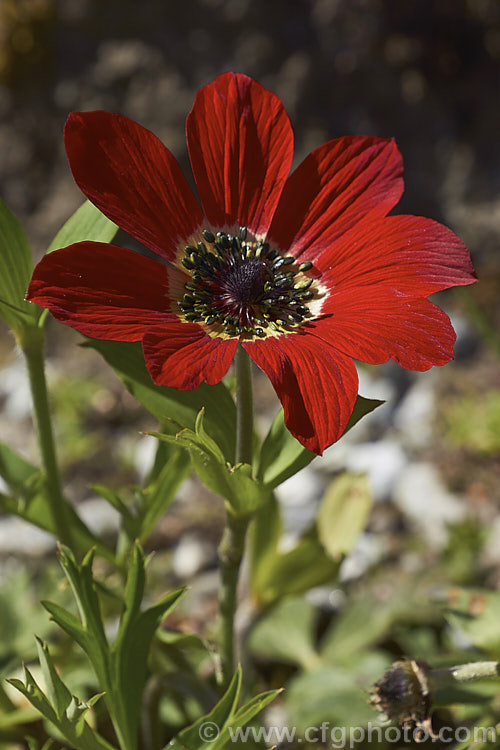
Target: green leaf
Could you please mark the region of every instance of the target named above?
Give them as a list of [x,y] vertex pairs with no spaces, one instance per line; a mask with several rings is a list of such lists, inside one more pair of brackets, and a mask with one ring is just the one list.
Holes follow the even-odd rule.
[[66,222],[56,235],[48,248],[47,253],[84,240],[108,243],[113,239],[118,230],[118,226],[110,220],[96,207],[87,199]]
[[56,671],[47,646],[38,638],[36,639],[39,659],[49,700],[55,711],[58,720],[60,720],[71,702],[71,693],[62,681]]
[[137,538],[143,543],[149,536],[174,499],[178,488],[191,472],[191,465],[184,449],[176,448],[171,454],[156,479],[141,492],[142,502],[139,516]]
[[333,623],[323,637],[320,652],[323,660],[333,665],[348,663],[354,656],[371,647],[385,637],[402,608],[391,601],[383,606],[372,599],[365,596],[361,599],[353,602]]
[[338,734],[331,739],[337,740],[339,747],[345,746],[341,741],[340,731],[345,728],[364,726],[370,721],[374,721],[374,709],[368,704],[366,688],[374,683],[389,665],[390,660],[385,655],[375,652],[352,657],[350,663],[341,667],[323,666],[300,674],[289,682],[286,695],[286,703],[288,715],[293,716],[293,722],[299,733],[303,733],[307,727],[315,726],[320,727],[323,722],[329,722],[332,730],[339,730]]
[[77,605],[83,629],[86,634],[87,647],[86,652],[94,667],[96,673],[103,689],[107,691],[110,685],[109,662],[108,655],[109,649],[100,610],[99,602],[95,589],[92,573],[92,565],[94,554],[94,550],[89,551],[81,565],[77,564],[71,550],[64,546],[60,546],[59,553],[59,558],[66,576],[71,586]]
[[[0,475],[8,486],[14,497],[0,492],[0,509],[7,513],[16,515],[30,523],[56,536],[57,531],[54,525],[54,520],[44,476],[41,471],[16,453],[6,444],[0,442]],[[67,512],[70,523],[72,537],[76,548],[79,552],[84,553],[94,545],[101,556],[114,564],[114,556],[110,549],[99,539],[95,537],[78,515],[72,506],[68,503]]]
[[[276,416],[264,441],[260,452],[257,476],[270,488],[275,488],[309,464],[317,455],[304,448],[288,430],[284,423],[283,409],[281,409]],[[344,434],[354,426],[360,419],[383,403],[383,401],[371,400],[358,395],[352,414]]]
[[316,454],[303,447],[285,426],[283,409],[280,409],[275,418],[261,448],[257,475],[267,487],[274,488],[306,466],[315,458]]
[[0,475],[13,493],[19,495],[24,495],[28,481],[41,474],[38,469],[18,454],[7,444],[0,442]]
[[234,746],[234,742],[235,730],[246,725],[283,691],[279,689],[265,692],[254,697],[238,710],[230,719],[230,724],[226,726],[220,734],[217,740],[212,744],[213,750],[220,750],[229,745]]
[[158,433],[149,433],[161,440],[184,447],[188,450],[194,467],[200,478],[209,489],[225,498],[228,502],[234,515],[240,517],[250,516],[265,500],[267,495],[266,489],[252,476],[252,467],[247,464],[239,464],[232,466],[227,462],[224,455],[217,444],[206,432],[204,428],[204,414],[202,409],[197,418],[194,431],[187,428],[180,431],[174,436]]
[[171,420],[185,427],[193,429],[200,409],[205,408],[207,431],[220,447],[227,461],[234,462],[236,412],[234,402],[229,392],[222,382],[211,387],[203,383],[194,391],[181,391],[171,388],[154,384],[146,368],[140,344],[89,340],[83,345],[96,349],[104,358],[123,382],[128,391],[158,419],[163,422],[163,428],[173,434],[176,430],[176,426],[163,420]]
[[[319,658],[314,645],[314,631],[317,613],[315,607],[301,596],[283,600],[270,610],[262,619],[258,621],[250,636],[250,646],[253,651],[261,656],[298,665],[306,669],[312,668],[318,664]],[[282,636],[286,632],[286,639]]]
[[36,325],[41,311],[37,306],[25,301],[26,292],[33,270],[33,262],[29,243],[19,221],[0,199],[0,314],[8,325],[17,333],[22,331],[26,326]]
[[66,632],[84,651],[88,651],[88,638],[85,629],[81,624],[80,620],[67,610],[54,602],[44,600],[40,603],[48,612],[52,620],[58,624],[60,628]]
[[182,589],[168,594],[147,610],[141,611],[140,607],[144,592],[145,578],[144,556],[138,544],[136,544],[126,586],[125,599],[117,636],[111,648],[111,694],[108,699],[113,701],[113,712],[128,747],[135,747],[138,734],[141,709],[141,699],[147,675],[147,660],[151,642],[158,627],[162,621],[184,593]]
[[500,631],[499,627],[500,615],[500,593],[477,589],[466,589],[454,588],[450,595],[450,609],[445,612],[446,619],[450,625],[464,635],[475,647],[485,651],[489,655],[497,660],[500,658]]
[[262,590],[265,586],[269,576],[268,569],[278,554],[278,546],[283,530],[279,505],[275,495],[271,493],[262,504],[253,517],[249,532],[249,540],[248,545],[250,561],[250,582],[252,593]]
[[317,523],[319,539],[330,556],[334,559],[340,559],[342,555],[348,554],[352,549],[359,535],[366,526],[372,505],[372,499],[366,476],[345,473],[333,481],[328,488],[322,500],[317,519]]
[[[70,701],[65,711],[60,716],[47,697],[42,691],[27,668],[25,668],[25,685],[21,680],[13,679],[7,681],[22,693],[25,697],[37,710],[43,716],[56,727],[75,750],[117,750],[88,725],[84,718],[91,704],[83,702],[73,696],[70,697]],[[63,695],[70,694],[69,688],[60,681],[59,698]]]
[[335,580],[337,576],[340,562],[334,561],[326,554],[317,537],[316,529],[313,529],[298,542],[297,546],[285,553],[276,555],[273,559],[269,560],[267,571],[263,571],[258,581],[258,589],[255,583],[251,594],[261,608],[269,606],[287,595],[298,594],[316,586]]
[[[238,668],[227,690],[222,698],[210,712],[182,731],[175,737],[171,741],[163,750],[200,750],[206,750],[207,742],[211,744],[230,723],[231,718],[235,712],[241,688],[241,668]],[[212,735],[207,734],[212,730]]]

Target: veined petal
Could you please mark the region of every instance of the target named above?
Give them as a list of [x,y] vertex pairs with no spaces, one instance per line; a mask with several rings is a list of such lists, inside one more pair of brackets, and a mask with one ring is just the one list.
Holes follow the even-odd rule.
[[27,299],[49,309],[54,317],[90,337],[120,341],[139,341],[147,329],[156,323],[172,318],[169,295],[177,299],[183,283],[183,274],[163,264],[132,251],[113,245],[95,242],[81,242],[46,255],[36,267],[27,294]]
[[218,383],[226,374],[233,359],[237,344],[237,339],[210,338],[198,324],[188,323],[170,322],[149,330],[143,340],[143,349],[146,365],[154,381],[158,384],[172,387],[182,390],[192,390],[198,387],[203,381],[211,385]]
[[291,165],[293,153],[293,134],[288,117],[279,98],[245,75],[225,73],[199,91],[187,120],[187,135],[190,158],[199,194],[208,220],[216,226],[239,224],[248,227],[257,235],[265,234],[269,226]]
[[186,181],[176,160],[170,152],[153,133],[124,116],[99,111],[70,114],[65,127],[65,144],[73,177],[86,196],[109,218],[150,249],[169,260],[175,258],[178,241],[186,238],[201,224],[203,217],[201,209]]
[[405,368],[417,371],[424,371],[435,365],[442,365],[453,359],[453,346],[456,336],[447,315],[425,298],[410,299],[403,296],[382,296],[377,287],[368,287],[354,295],[351,291],[336,298],[336,306],[330,305],[331,315],[306,325],[314,335],[330,345],[334,345],[346,355],[371,364],[380,364],[391,358]]
[[302,445],[319,455],[331,444],[341,437],[352,413],[357,396],[358,380],[354,363],[341,352],[310,335],[298,333],[273,338],[269,337],[264,341],[244,342],[243,346],[255,363],[268,375],[283,406],[286,426]]
[[320,263],[322,254],[330,245],[364,217],[385,216],[398,201],[403,191],[402,172],[403,168],[401,156],[394,141],[389,139],[355,136],[348,136],[332,140],[316,149],[300,164],[287,181],[269,231],[269,237],[283,249],[290,249],[295,257]]
[[374,220],[365,220],[337,240],[322,257],[321,262],[325,271],[324,278],[334,290],[343,293],[355,289],[358,296],[365,286],[378,285],[383,296],[385,289],[411,296],[427,296],[437,291],[457,285],[467,285],[475,282],[476,277],[467,248],[451,230],[435,221],[422,217],[398,215]]

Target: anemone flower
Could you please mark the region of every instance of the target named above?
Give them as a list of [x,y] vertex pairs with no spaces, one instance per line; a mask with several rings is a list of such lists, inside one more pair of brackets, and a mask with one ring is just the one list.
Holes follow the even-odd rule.
[[89,337],[118,341],[141,341],[147,367],[155,383],[185,390],[219,382],[226,374],[239,344],[269,377],[283,406],[286,426],[305,447],[319,454],[343,434],[357,398],[358,380],[353,358],[373,365],[391,359],[407,369],[422,371],[452,360],[455,335],[447,315],[425,297],[450,286],[472,284],[475,277],[466,246],[449,229],[427,218],[388,214],[403,193],[402,160],[393,139],[353,136],[336,138],[314,150],[290,175],[294,134],[280,99],[244,74],[225,73],[199,91],[187,120],[187,143],[199,200],[195,197],[172,154],[153,133],[121,115],[99,111],[70,114],[65,129],[65,144],[74,179],[85,195],[109,218],[154,253],[156,259],[115,245],[86,241],[50,253],[37,265],[26,298],[50,310],[54,317]]

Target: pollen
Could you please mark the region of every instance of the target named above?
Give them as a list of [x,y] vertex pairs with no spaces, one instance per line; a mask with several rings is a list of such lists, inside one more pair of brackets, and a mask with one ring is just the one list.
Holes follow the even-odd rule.
[[240,227],[234,235],[221,231],[216,234],[206,229],[202,233],[203,241],[185,247],[185,253],[181,263],[191,276],[185,284],[185,295],[177,301],[184,319],[189,322],[202,323],[213,328],[214,334],[223,333],[227,336],[249,338],[285,333],[295,329],[311,317],[310,305],[317,293],[314,280],[305,274],[312,269],[312,262],[298,262],[291,256],[284,255],[264,241],[251,239],[245,227]]

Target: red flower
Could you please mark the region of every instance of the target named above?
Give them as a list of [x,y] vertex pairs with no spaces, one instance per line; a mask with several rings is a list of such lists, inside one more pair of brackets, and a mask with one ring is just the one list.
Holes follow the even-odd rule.
[[65,143],[74,179],[88,198],[106,215],[157,255],[155,260],[117,246],[85,241],[47,255],[36,267],[27,298],[50,310],[56,318],[92,338],[142,342],[146,364],[155,383],[186,390],[219,382],[227,372],[239,341],[256,364],[268,375],[282,403],[288,428],[304,446],[319,454],[342,435],[356,401],[358,380],[352,357],[373,364],[392,359],[406,368],[422,371],[452,360],[455,335],[447,316],[425,297],[447,287],[474,283],[474,273],[466,247],[450,230],[432,220],[410,216],[387,216],[402,194],[402,160],[391,139],[351,136],[335,139],[314,150],[289,177],[293,151],[293,131],[280,99],[247,76],[227,73],[199,91],[186,123],[189,154],[201,204],[196,200],[173,156],[151,132],[122,116],[103,112],[71,113],[65,127]]

